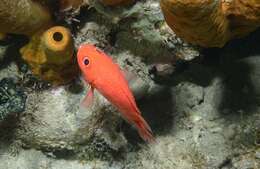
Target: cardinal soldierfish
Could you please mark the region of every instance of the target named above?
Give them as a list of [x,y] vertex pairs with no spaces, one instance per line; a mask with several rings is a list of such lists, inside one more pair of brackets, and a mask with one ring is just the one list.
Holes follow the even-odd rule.
[[151,129],[147,123],[141,115],[140,111],[137,106],[133,95],[128,85],[128,83],[123,72],[117,64],[113,62],[112,58],[103,52],[98,49],[94,45],[86,44],[79,47],[77,54],[77,58],[78,64],[80,68],[84,78],[90,86],[90,88],[86,96],[83,101],[83,105],[88,106],[92,103],[95,88],[113,105],[121,112],[121,115],[126,121],[135,126],[143,140],[150,142],[154,141]]

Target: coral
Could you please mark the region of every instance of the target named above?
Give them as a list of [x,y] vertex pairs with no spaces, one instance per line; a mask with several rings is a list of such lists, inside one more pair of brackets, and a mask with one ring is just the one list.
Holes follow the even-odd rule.
[[30,66],[32,70],[33,74],[38,76],[42,79],[50,82],[55,85],[63,84],[69,82],[73,78],[74,78],[78,70],[75,60],[74,55],[74,49],[73,42],[70,31],[64,27],[57,26],[49,29],[42,33],[38,33],[34,35],[29,43],[20,50],[23,58]]
[[260,26],[260,1],[253,1],[231,0],[232,1],[215,0],[161,0],[160,3],[165,19],[168,24],[177,35],[182,38],[188,42],[199,45],[205,47],[221,47],[225,45],[227,41],[231,39],[238,38],[246,35],[255,30]]
[[136,0],[100,0],[102,4],[103,4],[107,6],[114,6],[123,5],[127,5],[132,3]]
[[16,113],[24,111],[25,108],[26,96],[22,90],[21,88],[17,87],[16,83],[10,78],[5,78],[0,81],[0,121],[4,120],[6,116],[10,114],[11,113]]
[[51,23],[51,15],[49,10],[36,2],[31,0],[1,0],[0,9],[0,32],[3,33],[9,33],[22,34],[31,35],[40,30],[41,29],[46,29]]

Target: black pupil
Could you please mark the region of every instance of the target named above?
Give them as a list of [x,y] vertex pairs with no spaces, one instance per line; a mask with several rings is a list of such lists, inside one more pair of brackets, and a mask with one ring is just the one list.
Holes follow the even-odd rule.
[[89,60],[87,59],[88,58],[84,59],[84,64],[87,65],[89,64]]

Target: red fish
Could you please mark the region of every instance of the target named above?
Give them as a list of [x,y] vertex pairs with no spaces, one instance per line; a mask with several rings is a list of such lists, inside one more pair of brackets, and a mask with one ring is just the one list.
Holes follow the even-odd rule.
[[124,74],[118,65],[119,64],[114,63],[110,56],[109,56],[95,47],[94,45],[86,44],[79,47],[77,54],[77,61],[82,73],[85,80],[91,87],[82,103],[86,106],[88,106],[92,104],[94,93],[94,89],[96,89],[113,105],[120,111],[123,118],[128,122],[133,125],[134,125],[142,139],[148,142],[153,142],[154,138],[151,129],[147,123],[141,115],[140,111],[137,106],[133,95],[129,87],[126,79]]

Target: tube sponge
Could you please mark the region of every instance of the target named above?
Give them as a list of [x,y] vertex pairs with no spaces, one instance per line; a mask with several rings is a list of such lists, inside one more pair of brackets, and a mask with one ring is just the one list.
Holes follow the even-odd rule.
[[71,34],[69,30],[61,26],[55,26],[57,27],[53,27],[43,33],[42,40],[42,45],[43,49],[46,54],[46,61],[51,64],[64,64],[68,62],[72,59],[73,55],[74,48],[72,39]]
[[12,33],[30,35],[34,34],[36,32],[41,29],[46,29],[51,23],[51,15],[49,10],[38,3],[34,1],[30,0],[1,0],[0,7],[0,32],[3,33]]
[[72,38],[70,31],[66,28],[61,26],[55,26],[42,33],[38,33],[34,35],[29,43],[20,50],[23,59],[29,64],[34,75],[38,76],[42,79],[47,81],[55,85],[65,84],[66,83],[73,79],[78,72],[78,68],[75,61],[74,52],[74,46]]

